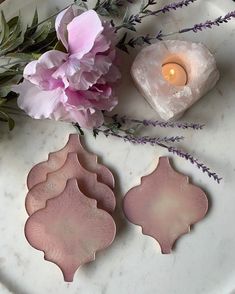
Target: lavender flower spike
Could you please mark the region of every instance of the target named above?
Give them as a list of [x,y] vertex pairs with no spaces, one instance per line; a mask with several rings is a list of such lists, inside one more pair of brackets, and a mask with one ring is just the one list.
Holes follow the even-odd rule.
[[156,11],[154,11],[150,14],[152,15],[156,15],[160,13],[164,13],[168,12],[172,10],[177,10],[179,8],[184,8],[182,7],[187,6],[196,1],[198,0],[185,0],[183,1],[171,3]]
[[116,114],[112,116],[113,121],[115,122],[119,122],[124,124],[127,123],[132,123],[141,124],[147,127],[148,126],[154,127],[171,128],[188,129],[201,130],[203,129],[205,125],[203,124],[194,123],[184,122],[168,122],[156,120],[146,120],[148,119],[142,120],[137,119],[126,117],[128,116],[119,116]]
[[221,182],[222,178],[218,176],[215,172],[213,172],[204,164],[200,162],[190,154],[188,153],[171,146],[169,146],[160,143],[159,145],[164,148],[166,148],[169,152],[182,158],[188,161],[192,164],[196,165],[198,169],[202,170],[202,172],[207,174],[209,177],[214,179],[218,184]]
[[203,23],[195,24],[193,27],[182,29],[177,33],[185,33],[191,31],[192,31],[195,33],[197,33],[199,31],[201,31],[210,28],[208,29],[212,29],[214,25],[215,26],[219,26],[224,23],[226,23],[232,19],[233,18],[235,18],[235,10],[228,13],[224,16],[221,16],[217,18],[214,20],[207,20],[207,21]]
[[209,177],[214,179],[218,184],[221,182],[222,178],[218,176],[215,172],[213,172],[204,164],[200,162],[190,154],[176,148],[177,147],[165,145],[168,143],[177,141],[177,138],[179,138],[179,142],[184,137],[163,137],[165,138],[155,137],[157,138],[147,136],[143,137],[136,137],[132,135],[124,135],[110,131],[110,129],[108,129],[104,130],[99,128],[94,130],[94,134],[95,136],[99,134],[99,133],[103,133],[106,137],[112,136],[134,144],[150,144],[153,146],[157,146],[155,145],[162,147],[166,149],[171,153],[184,159],[188,161],[192,164],[194,165],[204,173],[206,173]]
[[158,145],[164,143],[168,144],[169,143],[178,143],[185,139],[184,138],[183,136],[178,136],[166,137],[168,136],[162,137],[155,137],[145,136],[141,137],[135,136],[131,134],[120,134],[119,132],[115,132],[108,128],[107,129],[97,128],[98,129],[94,129],[95,136],[96,135],[100,134],[98,133],[102,133],[107,137],[112,136],[117,137],[124,140],[125,142],[129,142],[135,144],[140,144],[142,145],[149,144],[153,146]]

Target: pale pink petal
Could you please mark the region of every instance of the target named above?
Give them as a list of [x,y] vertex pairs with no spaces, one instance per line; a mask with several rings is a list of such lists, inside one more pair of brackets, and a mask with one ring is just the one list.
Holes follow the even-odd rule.
[[56,69],[64,63],[67,59],[67,54],[64,53],[56,50],[52,50],[43,54],[38,60],[39,61],[33,61],[31,62],[25,67],[24,72],[24,78],[28,80],[32,83],[38,86],[43,90],[52,90],[59,87],[63,87],[63,82],[61,79],[57,79],[53,77],[53,74]]
[[84,99],[90,103],[94,109],[110,111],[117,105],[118,101],[118,100],[114,92],[112,87],[107,84],[96,84],[89,89],[91,90],[85,91],[80,91],[80,95],[83,95]]
[[57,50],[50,50],[45,53],[38,59],[38,63],[39,63],[45,67],[45,68],[50,69],[56,68],[63,64],[63,63],[67,61],[68,57],[68,54]]
[[118,101],[116,96],[113,93],[113,88],[108,85],[95,85],[90,88],[90,90],[84,91],[72,91],[68,89],[66,90],[67,100],[65,106],[68,111],[73,110],[79,110],[94,109],[93,112],[96,110],[105,110],[110,111],[116,106]]
[[[21,107],[34,117],[42,118],[46,117],[69,122],[77,122],[81,127],[90,128],[100,126],[104,121],[102,110],[111,111],[117,104],[117,100],[113,88],[114,85],[120,77],[120,73],[115,65],[116,61],[115,41],[116,37],[114,30],[108,22],[102,22],[97,14],[94,10],[83,12],[74,10],[70,7],[58,15],[56,22],[56,28],[58,36],[67,47],[69,51],[67,54],[56,50],[52,50],[47,52],[40,57],[38,61],[33,61],[25,67],[24,78],[36,86],[30,93],[35,99],[28,99],[29,95],[26,92],[26,98],[20,96],[19,101]],[[38,103],[45,100],[44,94],[48,95],[48,106],[43,103],[38,108]],[[33,107],[34,100],[37,104]],[[40,95],[39,89],[43,90]],[[80,12],[80,16],[75,16]],[[68,37],[68,47],[66,42]],[[52,94],[53,99],[50,98]]]
[[115,237],[116,231],[115,223],[112,217],[106,212],[97,208],[95,200],[87,198],[80,190],[75,179],[70,179],[67,184],[63,193],[57,197],[48,201],[45,209],[43,209],[33,214],[28,220],[25,226],[25,235],[29,243],[35,248],[44,252],[45,254],[44,258],[54,263],[59,266],[63,273],[65,281],[69,282],[73,281],[74,274],[81,265],[94,260],[96,252],[106,248],[111,245]]
[[97,174],[97,178],[99,182],[104,183],[112,189],[114,188],[114,179],[113,175],[109,169],[105,166],[98,163],[97,155],[90,153],[85,149],[81,143],[80,138],[77,134],[70,134],[69,139],[65,147],[58,151],[50,153],[47,161],[42,162],[34,166],[29,173],[27,179],[27,185],[29,190],[34,186],[39,183],[44,182],[48,173],[53,172],[61,168],[64,164],[66,160],[68,153],[75,152],[77,153],[78,159],[82,166],[89,171]]
[[91,51],[92,54],[95,54],[108,51],[109,50],[115,48],[116,40],[116,38],[115,29],[111,26],[110,22],[104,21],[102,21],[103,28],[103,32],[97,37],[94,45]]
[[26,207],[27,211],[30,215],[36,211],[45,207],[47,200],[55,197],[59,195],[64,189],[66,185],[67,180],[71,178],[76,178],[79,186],[82,192],[90,198],[97,199],[98,207],[105,210],[109,212],[113,212],[115,208],[116,202],[115,196],[112,190],[106,185],[97,181],[97,175],[88,171],[82,167],[78,159],[77,153],[69,153],[65,162],[63,166],[58,170],[48,174],[45,181],[34,186],[28,193],[26,197]]
[[68,31],[68,36],[69,52],[72,54],[76,54],[78,58],[81,58],[92,49],[93,46],[98,35],[103,31],[103,27],[100,19],[97,13],[93,10],[89,10],[76,17],[69,23],[67,27]]
[[92,54],[87,54],[83,57],[79,63],[79,70],[75,68],[76,60],[75,56],[69,58],[71,63],[70,67],[74,68],[74,70],[70,70],[70,75],[68,75],[68,80],[70,85],[73,89],[82,90],[87,90],[99,80],[102,76],[109,75],[109,71],[112,66],[113,62],[113,52],[110,52],[106,55],[100,55],[92,56]]
[[104,119],[102,111],[93,109],[88,109],[80,110],[67,104],[65,106],[67,110],[67,111],[64,115],[64,119],[62,120],[69,122],[77,122],[83,128],[92,129],[98,127],[102,125],[104,121]]
[[105,75],[100,77],[97,82],[98,84],[115,83],[119,80],[121,79],[121,74],[119,70],[116,65],[112,64],[110,68],[108,73]]
[[54,120],[57,115],[56,110],[60,103],[66,99],[66,96],[64,96],[63,90],[59,88],[51,91],[43,91],[26,80],[24,82],[13,88],[14,91],[20,94],[17,102],[19,107],[25,111],[28,115],[36,119],[49,118],[53,118]]
[[208,200],[205,194],[200,188],[189,183],[188,177],[178,173],[172,168],[167,157],[161,157],[157,169],[151,174],[142,178],[141,181],[141,185],[133,188],[125,195],[123,208],[126,217],[133,223],[141,226],[144,234],[151,236],[159,242],[162,252],[166,254],[170,253],[173,245],[180,236],[189,232],[190,230],[190,225],[194,224],[204,218],[208,209]]
[[55,23],[55,28],[57,33],[57,37],[62,43],[67,50],[68,50],[67,29],[67,25],[72,21],[75,16],[75,13],[71,5],[70,7],[62,11],[57,17]]

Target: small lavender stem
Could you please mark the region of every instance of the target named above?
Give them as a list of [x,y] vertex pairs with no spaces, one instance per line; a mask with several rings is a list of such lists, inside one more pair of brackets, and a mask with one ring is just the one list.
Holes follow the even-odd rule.
[[162,8],[155,11],[151,11],[141,16],[140,15],[140,19],[142,19],[149,16],[155,16],[161,13],[165,14],[165,13],[170,11],[173,10],[177,10],[179,8],[184,8],[182,7],[187,6],[196,1],[198,0],[184,0],[184,1],[169,3],[171,4],[166,5]]
[[204,173],[206,173],[209,177],[214,179],[218,184],[221,182],[222,178],[221,178],[214,172],[204,164],[200,162],[190,154],[176,148],[172,146],[168,146],[164,144],[162,140],[158,138],[142,137],[136,137],[125,135],[121,135],[117,133],[109,132],[107,132],[107,130],[96,129],[96,134],[101,133],[103,133],[106,137],[111,136],[116,137],[125,141],[125,142],[129,142],[135,144],[146,144],[148,143],[152,145],[152,146],[157,145],[163,148],[168,150],[168,152],[173,154],[188,161],[192,164],[194,165]]
[[108,128],[102,129],[103,128],[98,128],[94,130],[97,134],[99,133],[103,133],[106,137],[111,136],[121,138],[125,141],[128,141],[134,144],[140,144],[142,145],[149,144],[153,146],[155,145],[159,145],[161,143],[178,143],[185,139],[184,138],[183,136],[162,137],[154,137],[146,136],[140,137],[129,134],[125,134],[125,132],[124,130],[123,132],[124,134],[120,134],[120,132],[115,132]]
[[215,26],[219,26],[222,24],[227,23],[234,18],[235,18],[235,11],[231,11],[224,16],[219,17],[214,20],[207,20],[207,21],[203,23],[195,24],[194,26],[187,28],[181,29],[178,31],[168,33],[164,33],[160,30],[157,35],[153,36],[151,36],[148,34],[141,36],[134,37],[127,40],[127,33],[125,33],[116,46],[120,49],[128,53],[128,47],[134,48],[137,46],[143,46],[144,44],[148,44],[148,45],[152,44],[152,42],[157,40],[161,41],[166,37],[178,34],[186,33],[191,31],[195,33],[208,29],[212,29]]
[[172,10],[177,10],[178,8],[182,8],[189,5],[198,0],[185,0],[178,2],[174,2],[167,5],[166,5],[160,9],[153,11],[147,10],[148,7],[157,3],[153,0],[149,0],[145,6],[140,10],[140,12],[134,15],[131,15],[124,23],[120,25],[115,27],[116,31],[116,32],[123,28],[129,28],[130,30],[130,26],[134,31],[134,27],[137,23],[141,23],[142,19],[143,19],[149,16],[156,16],[161,13],[166,14],[164,13],[169,12]]
[[215,26],[219,26],[224,23],[226,23],[232,19],[233,18],[235,18],[235,10],[228,13],[224,16],[221,16],[217,18],[214,20],[207,20],[206,22],[202,23],[196,24],[192,27],[179,30],[178,33],[184,33],[192,31],[195,33],[196,33],[205,29],[212,29],[214,25]]
[[209,168],[204,164],[200,162],[190,154],[181,150],[178,149],[172,146],[168,146],[164,144],[161,143],[158,145],[168,150],[168,152],[169,152],[188,161],[192,164],[197,166],[198,169],[202,170],[202,172],[207,174],[209,177],[214,179],[218,184],[221,182],[222,178],[218,176],[215,172],[212,172],[210,168]]
[[201,130],[203,129],[205,125],[203,124],[194,123],[182,122],[168,122],[156,120],[142,120],[131,118],[124,116],[118,116],[117,114],[111,117],[110,117],[106,115],[105,117],[110,118],[112,118],[114,122],[119,122],[124,124],[127,123],[133,123],[140,124],[147,127],[147,126],[156,127],[171,128],[188,129]]

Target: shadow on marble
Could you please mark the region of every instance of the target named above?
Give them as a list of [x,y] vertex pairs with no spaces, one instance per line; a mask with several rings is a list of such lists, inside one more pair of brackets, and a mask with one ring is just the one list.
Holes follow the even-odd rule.
[[15,294],[29,294],[31,293],[27,292],[18,285],[8,277],[1,271],[0,272],[0,283],[5,286],[5,287],[10,293]]

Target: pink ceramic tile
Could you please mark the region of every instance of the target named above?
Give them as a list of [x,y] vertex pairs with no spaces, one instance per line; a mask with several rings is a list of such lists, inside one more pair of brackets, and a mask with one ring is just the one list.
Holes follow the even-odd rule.
[[77,153],[69,153],[66,160],[64,165],[58,170],[47,175],[47,179],[43,182],[36,185],[29,191],[26,197],[26,209],[29,214],[30,215],[39,209],[44,208],[47,200],[54,197],[58,196],[64,189],[66,185],[67,180],[71,178],[77,178],[78,184],[81,191],[87,196],[91,198],[96,199],[98,203],[98,207],[103,209],[109,212],[113,212],[116,204],[116,200],[113,191],[106,185],[97,181],[97,174],[89,172],[83,168],[78,160]]
[[199,221],[205,216],[208,209],[208,200],[204,192],[198,187],[189,183],[188,177],[177,172],[172,168],[167,157],[160,157],[158,166],[155,171],[151,174],[142,178],[140,185],[131,189],[125,196],[123,206],[125,214],[129,221],[137,225],[141,226],[144,234],[151,236],[157,240],[161,247],[162,253],[170,253],[174,242],[182,235],[190,231],[190,225]]
[[46,260],[53,262],[59,266],[63,273],[65,281],[69,282],[73,281],[74,273],[81,265],[94,260],[96,252],[109,246],[113,241],[115,236],[116,230],[115,224],[111,216],[106,212],[97,208],[97,204],[96,200],[88,198],[79,190],[76,179],[70,179],[67,183],[66,187],[62,194],[55,198],[47,201],[46,208],[39,210],[30,216],[25,226],[25,234],[28,241],[33,247],[39,250],[44,251]]
[[29,190],[35,185],[46,180],[46,174],[57,170],[63,166],[67,157],[68,153],[72,152],[76,152],[79,160],[82,166],[89,171],[97,174],[98,180],[99,181],[107,185],[111,188],[114,188],[114,178],[110,170],[106,167],[102,165],[97,163],[97,156],[86,151],[82,145],[80,141],[80,137],[76,134],[70,134],[68,142],[64,148],[56,152],[50,153],[47,161],[38,164],[33,167],[29,173],[27,180],[27,183]]

